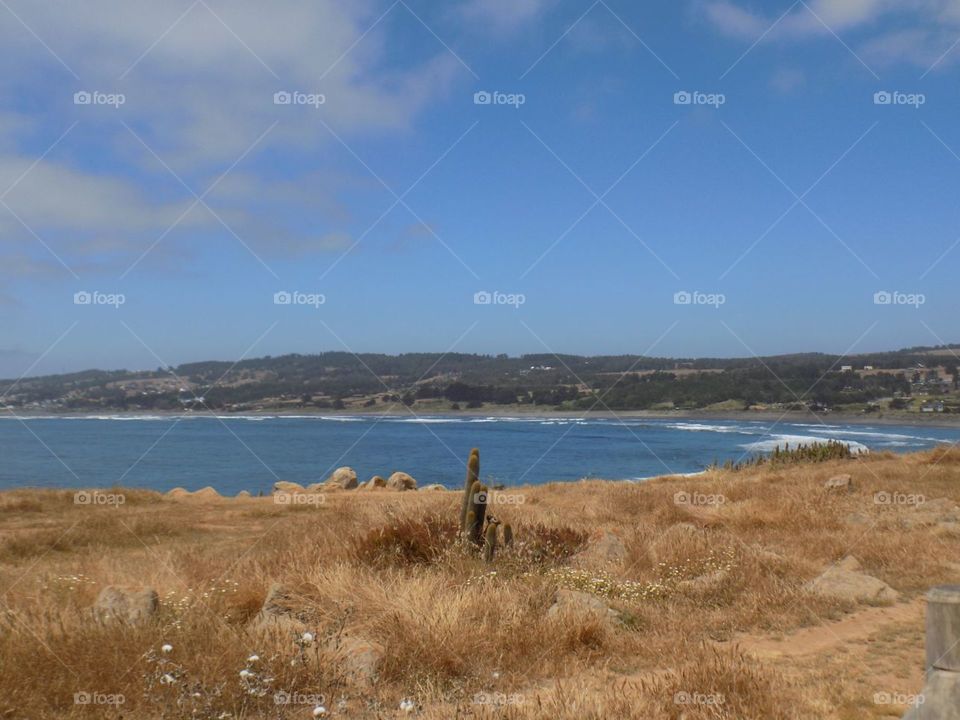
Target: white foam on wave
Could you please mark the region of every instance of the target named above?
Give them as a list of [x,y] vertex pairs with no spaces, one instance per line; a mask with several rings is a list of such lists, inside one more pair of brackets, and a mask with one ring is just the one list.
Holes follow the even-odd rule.
[[740,425],[719,425],[689,422],[681,422],[677,423],[665,423],[661,426],[669,428],[684,431],[701,432],[733,433],[754,434],[758,428]]
[[[808,446],[816,444],[826,444],[832,439],[836,440],[836,438],[828,438],[816,436],[782,434],[776,434],[761,440],[740,445],[744,449],[756,452],[772,452],[778,447],[782,448],[786,446],[790,450],[803,446]],[[869,453],[869,447],[855,441],[842,439],[839,441],[848,446],[854,453]]]
[[631,478],[628,479],[629,482],[640,482],[658,478],[673,477],[695,477],[706,474],[708,470],[701,470],[685,473],[663,473],[656,475]]
[[936,441],[939,439],[930,437],[897,433],[884,432],[876,430],[857,430],[838,428],[840,429],[819,429],[820,434],[836,436],[850,436],[872,438],[883,441],[892,441],[884,444],[895,445],[897,441],[920,441],[927,442]]

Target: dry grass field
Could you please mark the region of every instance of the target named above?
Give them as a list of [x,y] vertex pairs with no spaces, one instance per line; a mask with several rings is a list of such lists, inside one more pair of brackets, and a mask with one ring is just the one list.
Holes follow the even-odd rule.
[[[939,450],[907,456],[883,454],[818,463],[713,471],[696,478],[663,478],[639,484],[596,481],[505,489],[487,511],[513,526],[516,540],[490,562],[457,539],[459,492],[332,492],[310,502],[277,504],[270,498],[167,497],[151,492],[114,489],[123,504],[75,503],[73,492],[20,490],[0,493],[0,718],[420,718],[427,720],[480,718],[584,720],[672,718],[745,720],[894,718],[923,684],[923,594],[927,587],[960,579],[960,527],[950,509],[960,498],[960,451]],[[861,572],[890,585],[899,599],[859,601],[825,597],[804,585],[848,555],[857,558]],[[155,614],[139,623],[97,618],[91,609],[103,587],[155,588],[161,601]],[[828,491],[823,482],[841,472],[853,475],[853,490]]]

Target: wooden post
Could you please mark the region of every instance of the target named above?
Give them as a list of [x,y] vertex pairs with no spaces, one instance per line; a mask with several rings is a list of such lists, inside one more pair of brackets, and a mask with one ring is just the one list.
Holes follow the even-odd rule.
[[960,720],[960,585],[945,585],[932,588],[927,594],[926,629],[926,684],[914,707],[904,716],[903,720]]

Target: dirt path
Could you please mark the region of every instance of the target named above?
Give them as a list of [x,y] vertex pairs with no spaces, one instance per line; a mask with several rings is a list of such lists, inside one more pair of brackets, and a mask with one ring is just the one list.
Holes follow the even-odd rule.
[[915,623],[919,626],[923,625],[925,602],[923,598],[918,598],[908,603],[901,603],[888,607],[874,607],[856,612],[838,621],[802,629],[778,639],[757,635],[743,635],[724,645],[734,644],[758,658],[796,657],[816,654],[833,649],[840,645],[864,640],[885,626],[897,623]]

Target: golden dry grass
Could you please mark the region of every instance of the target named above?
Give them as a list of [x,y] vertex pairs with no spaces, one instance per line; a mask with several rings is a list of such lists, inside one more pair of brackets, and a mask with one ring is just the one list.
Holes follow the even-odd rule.
[[[489,565],[454,542],[459,493],[338,493],[317,505],[275,505],[270,498],[173,500],[151,492],[112,490],[126,497],[121,507],[75,505],[72,492],[20,490],[0,493],[0,718],[307,718],[322,695],[328,718],[567,718],[649,718],[757,720],[896,716],[903,708],[876,705],[874,695],[918,692],[918,675],[889,668],[922,667],[921,628],[892,626],[878,662],[876,643],[842,643],[829,651],[846,655],[841,669],[813,655],[759,658],[744,648],[743,638],[780,638],[858,610],[856,603],[827,600],[803,593],[802,585],[848,553],[911,601],[932,585],[957,580],[960,535],[947,527],[902,524],[913,506],[876,503],[876,492],[960,500],[960,452],[940,450],[903,457],[888,455],[781,468],[764,467],[634,484],[596,481],[520,488],[524,503],[497,507],[495,514],[515,527],[517,545]],[[108,585],[156,587],[162,610],[151,622],[131,627],[94,622],[90,609],[100,589]],[[578,570],[569,559],[600,528],[616,531],[626,544],[624,564]],[[623,613],[620,623],[595,615],[547,615],[559,587],[588,590]],[[373,643],[383,652],[373,685],[353,674],[336,649],[351,638]],[[263,623],[256,616],[274,582],[288,588],[290,622]],[[837,472],[852,472],[857,488],[850,494],[828,493],[822,483]],[[77,692],[124,697],[123,705],[76,703]],[[276,704],[273,696],[281,690],[304,702]],[[723,499],[721,504],[684,504],[685,500]],[[305,629],[317,637],[307,645],[299,637]],[[399,710],[405,698],[414,710]]]

